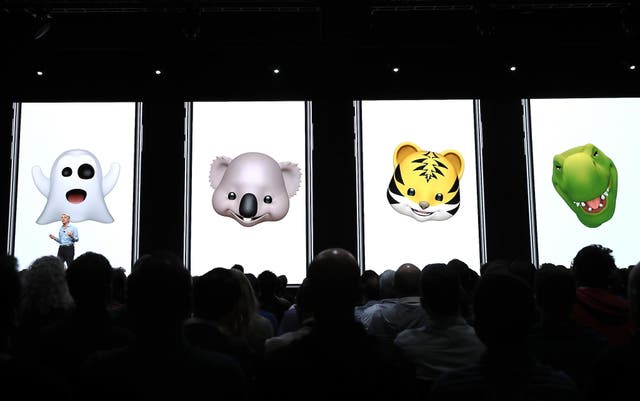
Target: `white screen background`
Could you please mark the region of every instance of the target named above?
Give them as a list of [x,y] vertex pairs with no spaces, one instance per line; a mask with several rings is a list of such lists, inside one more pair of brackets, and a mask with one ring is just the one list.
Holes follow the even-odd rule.
[[16,208],[16,224],[14,242],[14,254],[18,259],[21,269],[28,268],[31,262],[40,256],[57,254],[58,244],[49,238],[49,233],[58,236],[60,221],[40,226],[35,222],[43,210],[47,200],[38,190],[32,178],[31,171],[33,166],[40,166],[45,176],[50,178],[51,168],[58,155],[69,149],[84,149],[93,153],[99,161],[105,175],[114,161],[120,164],[120,173],[115,187],[105,198],[106,205],[114,219],[114,223],[106,224],[92,221],[74,222],[71,215],[71,224],[78,228],[79,240],[75,245],[75,258],[88,251],[97,252],[107,257],[113,267],[122,267],[130,272],[132,253],[133,176],[135,133],[135,103],[22,103]]
[[[257,274],[268,269],[278,275],[285,274],[290,284],[300,284],[306,275],[306,187],[305,102],[194,102],[193,109],[191,208],[191,272],[193,276],[201,275],[215,267],[230,267],[234,264],[241,264],[247,273]],[[210,163],[218,156],[236,157],[244,152],[259,152],[267,154],[278,162],[289,161],[297,164],[302,173],[300,186],[297,193],[291,198],[288,214],[281,220],[263,222],[251,227],[244,227],[231,218],[218,215],[213,209],[211,202],[214,189],[209,184]]]
[[[430,263],[445,263],[454,258],[464,261],[472,269],[478,271],[480,264],[480,242],[478,220],[474,116],[472,100],[414,100],[410,101],[362,101],[362,121],[364,229],[365,269],[370,269],[380,273],[387,269],[397,269],[402,263],[412,263],[421,268]],[[401,142],[413,142],[423,149],[439,152],[449,149],[455,149],[463,155],[465,168],[460,184],[461,203],[459,211],[448,220],[419,222],[392,209],[386,198],[386,192],[394,170],[393,152]]]
[[[592,244],[600,244],[611,249],[617,265],[621,268],[637,263],[640,258],[637,248],[640,235],[637,201],[640,197],[640,187],[637,182],[640,174],[637,152],[640,147],[640,99],[630,98],[610,98],[606,99],[531,99],[531,129],[534,176],[539,263],[549,262],[569,266],[574,256],[582,247]],[[554,155],[589,142],[599,147],[616,165],[619,179],[616,209],[612,218],[597,228],[588,228],[582,224],[554,189],[551,181]]]

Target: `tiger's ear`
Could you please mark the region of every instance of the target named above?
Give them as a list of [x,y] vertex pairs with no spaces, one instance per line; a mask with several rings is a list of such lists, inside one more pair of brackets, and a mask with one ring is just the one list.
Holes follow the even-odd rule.
[[462,156],[458,151],[454,150],[446,150],[439,153],[453,165],[456,170],[458,178],[461,179],[462,175],[464,171],[464,160]]
[[394,152],[394,167],[398,165],[404,158],[413,153],[420,152],[421,150],[417,145],[411,142],[404,142],[397,146]]

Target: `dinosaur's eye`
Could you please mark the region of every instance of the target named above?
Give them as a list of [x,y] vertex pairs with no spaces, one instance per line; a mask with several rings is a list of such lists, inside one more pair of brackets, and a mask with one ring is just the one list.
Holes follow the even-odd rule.
[[599,153],[598,152],[597,150],[594,150],[593,155],[595,157],[597,157]]
[[71,176],[72,172],[72,169],[68,167],[64,167],[62,171],[62,175],[65,177],[67,177]]
[[561,166],[560,165],[556,165],[555,168],[556,170],[560,171],[561,170]]
[[235,200],[236,198],[236,194],[233,192],[229,192],[228,195],[228,199],[231,200]]
[[407,192],[408,196],[415,196],[415,189],[413,188],[409,188]]
[[264,203],[270,204],[271,202],[272,204],[272,197],[270,195],[266,195],[264,198]]
[[442,201],[443,199],[443,194],[441,193],[437,193],[435,197],[436,201]]

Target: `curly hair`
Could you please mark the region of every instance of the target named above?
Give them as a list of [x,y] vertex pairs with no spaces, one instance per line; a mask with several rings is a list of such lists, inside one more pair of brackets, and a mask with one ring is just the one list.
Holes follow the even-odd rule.
[[46,316],[55,311],[65,311],[73,309],[74,303],[69,291],[65,275],[63,263],[57,256],[44,256],[37,259],[31,263],[26,274],[21,303],[21,315]]

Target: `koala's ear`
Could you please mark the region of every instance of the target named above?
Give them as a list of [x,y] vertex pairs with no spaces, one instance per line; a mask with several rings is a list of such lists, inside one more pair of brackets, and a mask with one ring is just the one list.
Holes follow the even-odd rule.
[[279,163],[283,177],[286,189],[289,196],[290,197],[294,196],[298,190],[300,185],[301,176],[301,172],[297,164],[289,162],[281,162]]
[[232,159],[224,156],[216,157],[211,164],[209,179],[211,187],[215,189],[220,183]]

